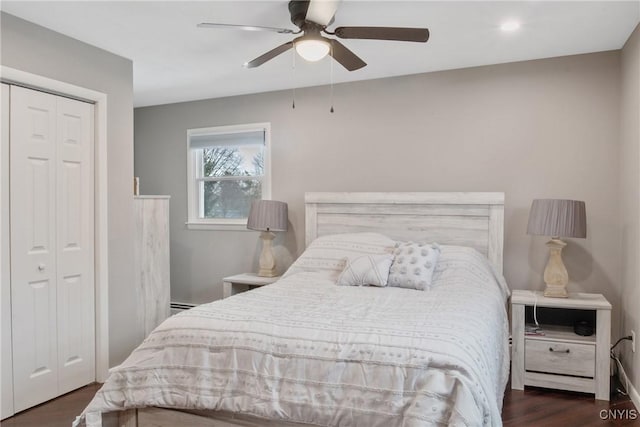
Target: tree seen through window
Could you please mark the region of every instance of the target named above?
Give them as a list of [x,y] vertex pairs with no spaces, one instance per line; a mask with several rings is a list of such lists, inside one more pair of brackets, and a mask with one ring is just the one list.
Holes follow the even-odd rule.
[[204,212],[204,218],[246,218],[252,201],[262,197],[262,178],[264,174],[264,155],[263,146],[256,146],[219,147],[202,148],[202,177],[209,178],[201,183],[201,190],[203,192]]

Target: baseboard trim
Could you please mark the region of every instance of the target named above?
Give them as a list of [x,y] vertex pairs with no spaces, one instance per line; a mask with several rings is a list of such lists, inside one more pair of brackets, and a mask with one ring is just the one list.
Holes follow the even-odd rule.
[[173,315],[185,310],[188,310],[196,306],[196,304],[177,302],[170,302],[170,314]]
[[627,392],[630,397],[636,408],[640,410],[640,395],[636,389],[633,384],[629,379],[624,369],[624,367],[619,364],[618,367],[619,378],[622,383],[625,387]]
[[192,308],[196,306],[196,304],[191,303],[187,303],[171,301],[170,303],[170,307],[172,308],[181,309],[188,309]]

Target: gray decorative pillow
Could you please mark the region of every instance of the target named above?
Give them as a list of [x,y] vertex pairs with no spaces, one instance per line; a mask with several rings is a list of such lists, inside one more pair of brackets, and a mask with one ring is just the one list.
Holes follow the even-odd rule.
[[345,268],[338,278],[337,285],[346,286],[363,286],[367,285],[383,287],[387,285],[389,274],[389,270],[393,261],[393,255],[389,254],[381,255],[365,255],[353,259],[347,260],[347,264]]
[[414,289],[421,290],[427,290],[431,286],[432,278],[441,251],[439,246],[435,243],[431,244],[408,242],[398,242],[394,252],[395,258],[390,270],[388,286]]

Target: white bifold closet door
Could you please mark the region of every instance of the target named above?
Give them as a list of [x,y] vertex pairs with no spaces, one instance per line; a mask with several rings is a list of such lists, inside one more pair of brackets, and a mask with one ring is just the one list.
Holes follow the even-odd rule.
[[92,382],[95,378],[94,255],[93,105],[86,103],[12,85],[10,96],[10,194],[11,252],[11,294],[14,408],[17,412]]

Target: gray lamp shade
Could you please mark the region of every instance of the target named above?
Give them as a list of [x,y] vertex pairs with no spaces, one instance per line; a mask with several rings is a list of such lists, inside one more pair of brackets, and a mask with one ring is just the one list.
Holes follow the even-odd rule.
[[257,200],[252,202],[247,223],[247,228],[252,230],[263,231],[286,231],[288,222],[288,205],[284,202],[269,200]]
[[557,237],[563,237],[586,238],[586,213],[585,202],[572,200],[550,199],[535,199],[532,204],[529,216],[527,234]]

